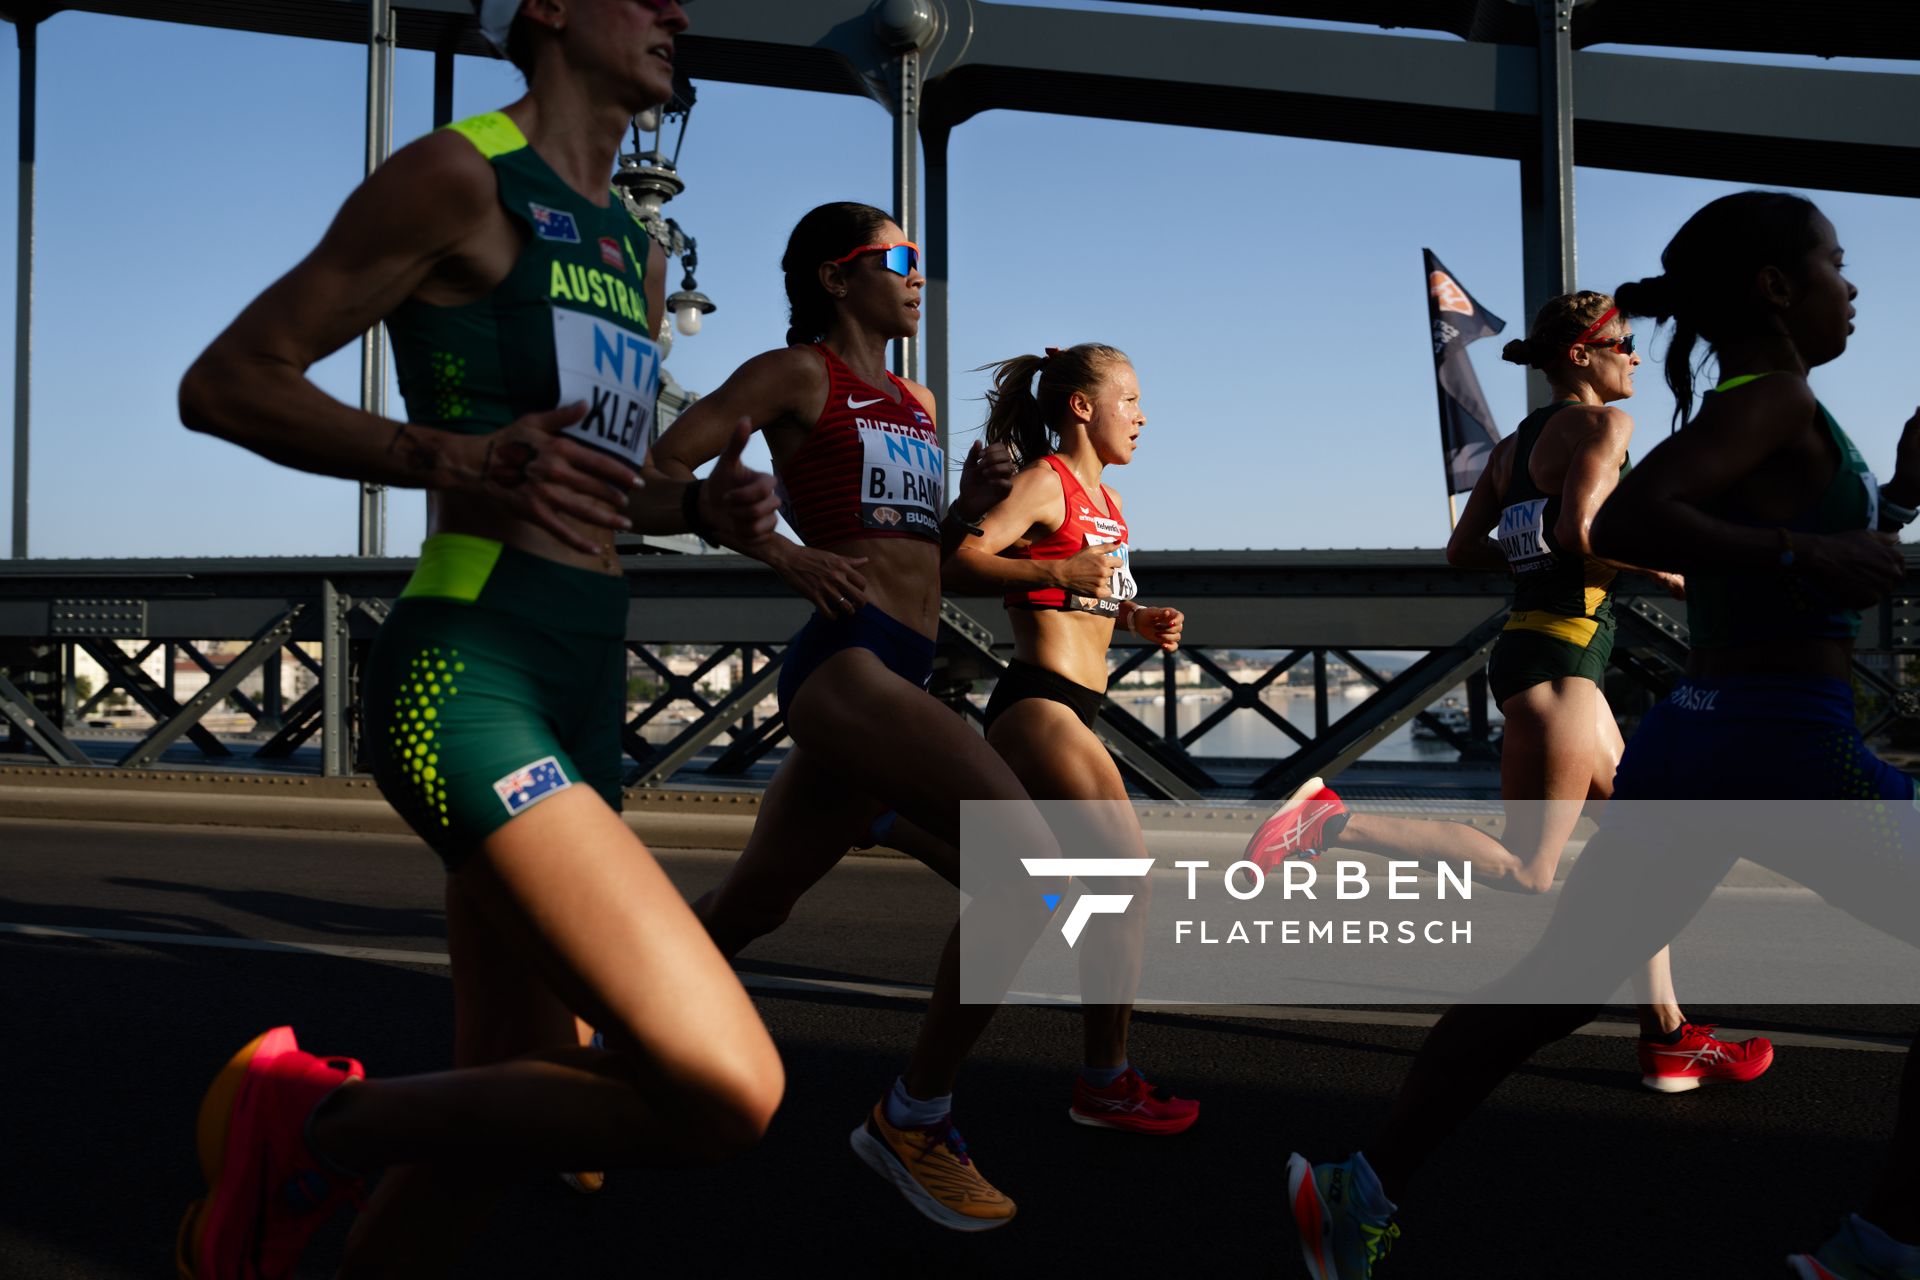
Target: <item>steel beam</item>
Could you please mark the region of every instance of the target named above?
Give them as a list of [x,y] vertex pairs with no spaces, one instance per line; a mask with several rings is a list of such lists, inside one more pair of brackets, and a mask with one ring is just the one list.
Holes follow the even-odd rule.
[[32,306],[34,275],[34,207],[37,83],[37,21],[28,19],[16,25],[20,79],[18,94],[18,163],[13,457],[11,519],[11,557],[24,560],[29,554],[29,481]]
[[318,683],[300,696],[284,713],[282,726],[276,734],[253,753],[256,758],[269,759],[286,758],[322,728],[322,700],[325,692],[324,685]]
[[54,764],[62,766],[91,766],[91,760],[65,736],[58,724],[39,709],[24,693],[8,680],[4,674],[0,674],[0,715]]
[[[1817,10],[1800,0],[1608,0],[1578,8],[1573,35],[1575,48],[1614,43],[1670,48],[1718,49],[1884,59],[1920,59],[1920,8],[1887,0],[1824,0]],[[1509,0],[1136,0],[1141,6],[1171,11],[1194,9],[1335,21],[1366,26],[1446,32],[1463,40],[1524,46],[1532,44],[1531,16]],[[359,43],[364,36],[364,0],[59,0],[59,7],[105,14]],[[396,0],[402,47],[431,49],[451,39],[463,53],[487,56],[491,53],[474,28],[469,0]],[[711,28],[710,16],[723,10],[722,0],[705,0],[694,14],[696,30]],[[973,10],[968,0],[942,0],[958,17]],[[808,7],[789,3],[783,7],[820,13],[824,0],[809,0]],[[18,15],[28,4],[14,0],[0,9]],[[844,17],[841,5],[826,11],[835,22]]]
[[[166,689],[155,682],[112,641],[88,638],[77,642],[102,668],[108,678],[116,682],[159,723],[170,722],[181,714],[182,708]],[[185,731],[202,753],[213,758],[224,758],[232,755],[231,751],[210,732],[198,724],[196,718],[187,721]]]
[[920,339],[926,384],[936,404],[938,441],[943,455],[951,457],[949,420],[955,410],[950,403],[949,295],[951,238],[948,156],[950,130],[929,107],[921,116],[921,143],[925,175],[923,261],[925,284],[923,288]]
[[352,598],[338,591],[332,579],[322,581],[321,611],[324,651],[320,686],[321,691],[322,773],[328,777],[345,776],[351,772],[352,755],[348,741],[349,705],[349,617],[352,606]]
[[120,759],[120,768],[146,768],[159,758],[174,740],[197,725],[205,714],[230,694],[274,652],[278,651],[291,634],[292,623],[305,606],[295,605],[255,637],[250,644],[171,717],[156,726],[150,734]]
[[1264,799],[1281,799],[1312,776],[1339,773],[1420,712],[1436,697],[1481,667],[1505,623],[1507,611],[1502,607],[1451,646],[1429,653],[1324,732],[1316,741],[1266,772],[1255,784],[1255,796]]
[[[1534,44],[1457,43],[1380,34],[1194,20],[1143,13],[1097,13],[996,4],[971,6],[968,39],[948,38],[923,69],[950,125],[995,108],[1176,124],[1521,159],[1538,149],[1539,53]],[[1733,64],[1616,54],[1573,53],[1574,126],[1583,165],[1898,195],[1920,195],[1920,117],[1911,76]],[[864,0],[706,0],[681,44],[681,63],[694,77],[853,93],[867,92]]]
[[[370,177],[391,152],[395,19],[391,0],[367,0],[368,23],[367,42],[368,58],[365,173]],[[378,323],[361,336],[361,410],[384,418],[386,414],[386,357],[384,328]],[[387,486],[364,482],[359,485],[359,553],[363,556],[385,556]]]
[[625,781],[627,787],[649,787],[662,783],[722,734],[733,728],[776,688],[782,663],[780,658],[776,658],[733,687],[710,712],[662,747],[631,771]]
[[[1525,7],[1483,0],[1234,0],[1228,9],[1450,30],[1463,42],[1215,21],[1147,12],[1108,13],[938,0],[949,29],[921,67],[929,88],[948,81],[955,122],[997,107],[1521,158],[1534,148],[1538,54]],[[1913,77],[1576,51],[1576,135],[1584,165],[1752,182],[1920,196]],[[1611,42],[1896,58],[1920,58],[1920,7],[1877,0],[1829,0],[1816,10],[1789,0],[1609,0],[1577,8],[1572,46]],[[692,77],[880,96],[889,54],[874,31],[869,0],[703,0],[679,46],[680,64]],[[70,0],[63,8],[361,42],[366,38],[366,0]],[[402,46],[486,54],[466,0],[394,0]]]
[[444,45],[434,50],[434,73],[432,123],[434,128],[440,128],[452,122],[454,106],[455,53],[451,45]]
[[[916,47],[902,50],[897,59],[897,78],[892,133],[892,157],[894,188],[895,216],[908,241],[920,243],[919,182],[919,142],[922,87],[921,83],[922,67],[921,53]],[[909,337],[900,339],[896,345],[895,365],[897,376],[914,381],[920,380],[920,339]]]
[[[211,680],[219,678],[225,669],[209,660],[193,642],[181,642],[177,647]],[[258,723],[264,715],[262,708],[249,697],[235,688],[228,695],[242,713],[251,717]],[[268,661],[273,657],[269,653]]]
[[[1571,35],[1573,0],[1533,0],[1538,32],[1537,55],[1538,145],[1521,163],[1524,316],[1519,321],[1523,332],[1547,299],[1574,291],[1577,277],[1574,195],[1574,92]],[[1528,370],[1529,408],[1540,408],[1551,401],[1552,391],[1543,371]]]

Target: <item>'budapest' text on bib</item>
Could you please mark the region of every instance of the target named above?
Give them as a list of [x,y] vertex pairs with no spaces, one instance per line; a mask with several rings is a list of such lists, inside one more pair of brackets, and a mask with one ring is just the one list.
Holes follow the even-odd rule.
[[935,440],[890,422],[856,418],[855,424],[862,447],[861,523],[864,527],[938,538],[944,499],[945,457]]
[[1121,602],[1136,599],[1139,589],[1130,569],[1129,546],[1124,540],[1124,526],[1110,518],[1091,516],[1082,518],[1097,531],[1084,534],[1088,548],[1098,547],[1119,557],[1119,562],[1112,571],[1109,586],[1109,596],[1105,598],[1088,597],[1070,592],[1066,593],[1066,606],[1072,610],[1110,615],[1117,615]]
[[563,434],[610,453],[638,469],[651,442],[652,425],[659,392],[661,358],[657,345],[649,338],[601,317],[556,306],[553,310],[555,351],[558,369],[561,405],[585,400],[589,408],[583,420],[565,429]]

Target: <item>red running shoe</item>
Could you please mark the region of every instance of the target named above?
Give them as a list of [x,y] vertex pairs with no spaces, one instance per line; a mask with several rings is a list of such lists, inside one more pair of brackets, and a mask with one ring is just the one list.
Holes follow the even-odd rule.
[[1349,811],[1337,794],[1318,777],[1308,780],[1293,792],[1259,828],[1247,846],[1244,858],[1267,870],[1290,857],[1317,857],[1324,846],[1323,831],[1328,821]]
[[1687,1023],[1682,1026],[1680,1042],[1670,1045],[1644,1039],[1639,1041],[1639,1060],[1645,1087],[1662,1093],[1688,1092],[1707,1082],[1749,1082],[1767,1072],[1774,1058],[1772,1042],[1761,1037],[1729,1043],[1712,1036],[1713,1026]]
[[1075,1123],[1152,1135],[1171,1135],[1183,1132],[1197,1120],[1200,1108],[1197,1101],[1175,1097],[1166,1088],[1152,1086],[1136,1070],[1129,1068],[1109,1086],[1092,1087],[1082,1077],[1075,1080],[1069,1115]]
[[291,1275],[301,1251],[314,1232],[347,1203],[360,1204],[362,1179],[340,1177],[322,1168],[306,1139],[306,1121],[318,1103],[341,1084],[365,1078],[360,1062],[346,1058],[320,1058],[299,1050],[291,1027],[271,1029],[241,1049],[218,1074],[201,1103],[197,1135],[199,1156],[210,1194],[189,1206],[176,1243],[176,1263],[182,1280],[277,1280]]

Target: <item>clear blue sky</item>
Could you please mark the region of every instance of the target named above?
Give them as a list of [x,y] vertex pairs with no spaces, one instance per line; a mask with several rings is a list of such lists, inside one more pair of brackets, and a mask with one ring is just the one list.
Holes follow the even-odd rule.
[[[962,450],[982,419],[980,363],[1047,346],[1098,339],[1130,351],[1140,372],[1149,422],[1134,464],[1113,473],[1141,548],[1440,546],[1447,530],[1419,249],[1429,245],[1514,333],[1523,328],[1517,164],[1403,150],[994,111],[953,135],[953,402],[941,407]],[[183,367],[252,295],[309,249],[362,170],[365,55],[361,48],[64,12],[42,27],[31,551],[37,556],[336,554],[355,548],[355,487],[288,471],[177,427],[173,392]],[[889,119],[867,99],[702,83],[681,167],[690,189],[669,208],[701,242],[700,284],[721,306],[697,338],[679,340],[669,364],[687,387],[709,389],[744,358],[781,342],[786,319],[777,261],[796,217],[828,198],[890,204]],[[1809,191],[1838,226],[1860,294],[1858,331],[1845,358],[1815,375],[1818,390],[1884,475],[1900,425],[1920,400],[1911,346],[1920,276],[1915,202]],[[1691,211],[1732,185],[1581,168],[1577,174],[1580,283],[1603,290],[1657,270],[1659,249]],[[9,38],[0,56],[0,299],[13,300],[17,52]],[[431,58],[403,51],[396,66],[396,146],[430,127]],[[457,113],[486,111],[519,95],[518,79],[502,62],[459,60]],[[1524,414],[1524,377],[1484,341],[1472,354],[1503,430]],[[1632,402],[1640,453],[1666,433],[1672,403],[1651,360]],[[418,494],[393,494],[388,545],[410,552],[424,523]],[[357,346],[316,367],[319,384],[345,399],[357,398]],[[0,313],[0,405],[11,405],[12,305]],[[1769,60],[1913,74],[1916,64]],[[11,437],[0,443],[0,504],[10,490]]]

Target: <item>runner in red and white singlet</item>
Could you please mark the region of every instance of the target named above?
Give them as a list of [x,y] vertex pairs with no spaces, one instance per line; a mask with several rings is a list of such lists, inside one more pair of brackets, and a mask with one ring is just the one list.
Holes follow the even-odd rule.
[[[896,810],[947,848],[958,846],[961,801],[1026,801],[1015,773],[967,724],[927,693],[940,617],[941,564],[1012,483],[1007,451],[973,448],[950,509],[943,498],[947,469],[928,389],[886,372],[889,343],[917,333],[922,285],[918,250],[885,213],[861,204],[833,204],[810,211],[795,229],[783,262],[792,317],[787,347],[754,358],[681,417],[656,445],[653,461],[661,475],[682,480],[721,451],[738,421],[746,420],[766,435],[800,545],[778,535],[746,550],[774,567],[817,610],[783,655],[778,700],[794,745],[768,786],[747,848],[724,882],[695,905],[716,943],[730,955],[783,922],[799,898],[855,844],[869,844],[876,815]],[[987,1182],[951,1120],[951,1091],[959,1066],[996,1006],[959,1002],[958,929],[950,935],[926,1021],[909,1066],[851,1136],[855,1153],[927,1216],[956,1231],[989,1230],[1013,1219],[1015,1203]],[[1009,846],[1004,887],[974,896],[972,908],[1038,937],[1048,918]],[[1031,851],[1058,849],[1037,814],[1030,819]],[[935,869],[958,883],[957,857],[933,858]]]
[[[1129,558],[1128,529],[1118,495],[1101,482],[1104,467],[1129,463],[1144,421],[1136,372],[1125,355],[1111,346],[1085,344],[1037,356],[1018,356],[997,364],[985,434],[989,443],[1010,445],[1026,462],[1007,498],[985,516],[982,537],[971,539],[947,564],[948,590],[968,593],[1005,588],[1016,648],[985,709],[987,737],[1037,800],[1121,801],[1128,795],[1116,765],[1092,727],[1106,696],[1109,648],[1117,625],[1170,652],[1178,646],[1184,619],[1179,610],[1139,606]],[[1151,1085],[1128,1061],[1127,1034],[1139,953],[1126,945],[1137,941],[1146,916],[1135,911],[1117,928],[1082,937],[1084,1065],[1073,1086],[1069,1116],[1080,1124],[1154,1135],[1178,1134],[1196,1122],[1200,1104]],[[1115,856],[1145,856],[1144,842],[1130,811],[1116,807],[1125,820],[1115,832]]]

